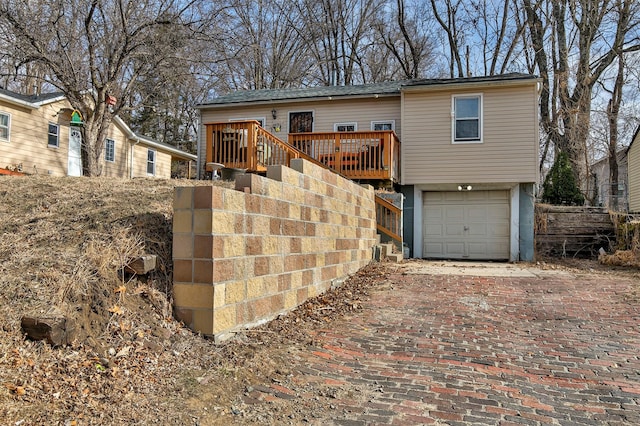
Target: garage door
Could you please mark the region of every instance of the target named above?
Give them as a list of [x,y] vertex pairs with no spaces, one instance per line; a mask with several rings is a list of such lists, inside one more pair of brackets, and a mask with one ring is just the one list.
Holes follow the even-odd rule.
[[490,260],[498,260],[509,259],[510,223],[509,191],[471,191],[467,192],[423,192],[423,257],[428,258]]

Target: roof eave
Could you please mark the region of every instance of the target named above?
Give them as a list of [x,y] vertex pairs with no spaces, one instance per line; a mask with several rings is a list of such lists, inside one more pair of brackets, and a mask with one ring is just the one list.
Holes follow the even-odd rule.
[[30,109],[37,109],[41,106],[40,105],[15,98],[4,94],[0,93],[0,99],[15,105],[29,108]]
[[537,84],[542,80],[537,77],[533,77],[521,78],[486,80],[451,82],[416,84],[402,86],[402,92],[411,92],[440,91],[464,88],[487,87],[491,87],[498,86],[502,87],[509,86],[513,86]]
[[181,159],[195,161],[197,160],[197,156],[193,154],[188,153],[177,148],[165,145],[152,140],[142,136],[138,136],[119,116],[115,116],[114,119],[115,122],[124,129],[125,133],[128,138],[152,147],[162,151],[169,152],[173,156]]
[[242,107],[255,105],[274,104],[297,103],[311,102],[328,101],[340,99],[365,99],[389,97],[400,97],[400,89],[398,92],[388,93],[375,93],[351,95],[332,95],[324,96],[302,97],[278,99],[266,99],[250,101],[229,102],[221,103],[200,104],[195,106],[196,109],[228,108],[230,106],[235,106]]

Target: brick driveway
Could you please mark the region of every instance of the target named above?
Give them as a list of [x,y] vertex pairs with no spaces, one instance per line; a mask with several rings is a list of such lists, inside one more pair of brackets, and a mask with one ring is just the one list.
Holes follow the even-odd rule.
[[635,302],[633,290],[638,280],[605,274],[575,274],[537,270],[519,271],[513,266],[503,265],[504,271],[466,268],[467,275],[452,275],[450,269],[439,270],[424,262],[409,262],[397,267],[391,266],[387,281],[376,288],[362,309],[350,316],[331,322],[331,329],[317,331],[314,346],[292,357],[292,379],[285,386],[273,385],[268,389],[271,398],[305,399],[300,395],[310,386],[324,386],[327,403],[323,424],[353,425],[376,424],[448,424],[452,425],[483,424],[564,424],[640,424],[640,345],[639,302]]

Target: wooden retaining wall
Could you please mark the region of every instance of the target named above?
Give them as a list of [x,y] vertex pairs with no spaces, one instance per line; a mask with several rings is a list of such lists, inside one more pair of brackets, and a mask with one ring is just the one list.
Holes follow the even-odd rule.
[[607,209],[596,207],[568,206],[555,206],[544,204],[536,204],[535,211],[535,225],[536,255],[543,256],[597,257],[600,246],[609,252],[615,246],[615,228]]

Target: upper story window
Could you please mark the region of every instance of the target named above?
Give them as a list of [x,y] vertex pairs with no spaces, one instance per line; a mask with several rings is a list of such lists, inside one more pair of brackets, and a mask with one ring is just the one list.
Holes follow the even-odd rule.
[[110,162],[115,162],[115,141],[112,139],[106,139],[105,144],[105,161]]
[[371,124],[371,130],[376,131],[380,131],[395,130],[395,120],[390,120],[386,121],[372,121]]
[[151,149],[148,149],[147,162],[147,174],[150,175],[155,175],[156,151]]
[[10,115],[7,113],[0,112],[0,140],[8,142],[9,141],[10,129]]
[[48,126],[48,146],[51,147],[58,147],[59,145],[59,127],[58,125],[53,123],[49,123]]
[[349,122],[347,123],[335,123],[334,126],[334,131],[337,132],[353,132],[357,131],[357,123],[355,122]]
[[466,95],[462,96],[453,96],[453,143],[482,143],[482,95]]

